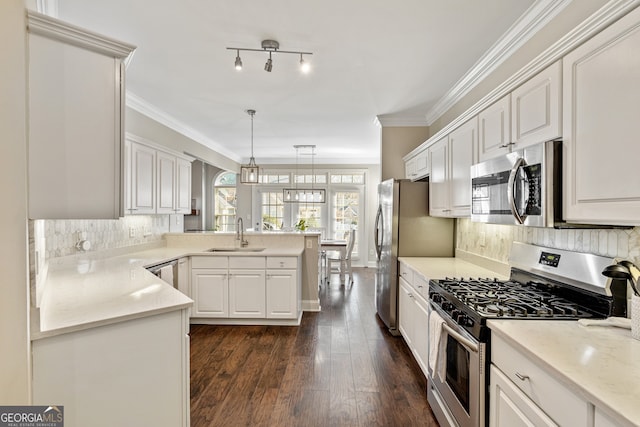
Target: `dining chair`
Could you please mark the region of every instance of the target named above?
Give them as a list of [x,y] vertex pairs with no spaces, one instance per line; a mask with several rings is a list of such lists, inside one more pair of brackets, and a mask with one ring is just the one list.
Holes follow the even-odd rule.
[[[353,282],[353,277],[351,261],[352,253],[356,237],[356,229],[347,231],[345,238],[347,240],[347,244],[344,261],[345,269],[344,273],[345,277],[345,283],[348,284]],[[342,264],[342,260],[338,251],[331,251],[326,254],[326,259],[327,283],[330,283],[331,274],[339,274],[340,270],[339,266]],[[337,263],[339,267],[333,268],[333,263]],[[350,277],[347,280],[346,276]]]

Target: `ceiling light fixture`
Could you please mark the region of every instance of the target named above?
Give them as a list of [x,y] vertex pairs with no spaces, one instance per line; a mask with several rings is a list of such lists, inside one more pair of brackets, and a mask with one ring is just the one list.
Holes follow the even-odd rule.
[[246,184],[257,184],[259,180],[259,168],[256,164],[253,152],[253,118],[256,112],[255,110],[250,109],[245,112],[251,116],[251,155],[250,159],[249,164],[241,166],[240,175],[240,179],[241,183]]
[[[294,177],[294,182],[295,188],[287,188],[283,189],[283,203],[303,203],[308,204],[321,203],[325,203],[326,199],[326,193],[325,189],[316,189],[314,183],[315,185],[316,178],[314,164],[315,151],[316,145],[294,145],[296,152],[296,171]],[[300,178],[298,171],[298,159],[300,154],[299,150],[303,150],[302,155],[307,155],[311,156],[311,188],[298,188],[298,181]],[[303,174],[302,182],[306,184],[306,174]]]
[[264,52],[269,52],[269,57],[264,67],[264,71],[271,72],[273,64],[272,57],[272,53],[280,53],[300,55],[300,68],[303,73],[308,73],[310,70],[310,63],[304,60],[303,55],[313,55],[313,52],[287,51],[279,50],[279,42],[274,40],[262,40],[261,45],[262,49],[243,48],[233,47],[227,47],[226,50],[236,50],[237,54],[235,61],[235,67],[238,71],[242,69],[242,62],[239,53],[241,51]]

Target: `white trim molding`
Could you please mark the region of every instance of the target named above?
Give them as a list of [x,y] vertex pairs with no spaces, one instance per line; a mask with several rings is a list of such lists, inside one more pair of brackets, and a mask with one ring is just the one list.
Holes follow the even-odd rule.
[[145,100],[128,90],[126,96],[126,106],[187,137],[199,143],[236,162],[241,163],[242,159],[238,154],[228,150],[224,147],[185,124],[176,119],[169,114],[161,110]]
[[501,84],[490,92],[470,108],[450,122],[413,151],[417,152],[431,145],[501,98],[561,58],[576,47],[612,23],[640,5],[640,0],[612,0],[556,42]]
[[379,127],[427,127],[428,124],[424,116],[404,116],[393,114],[384,114],[382,115],[377,115],[374,121]]
[[125,58],[131,54],[136,48],[136,46],[126,43],[92,32],[40,13],[31,10],[27,10],[27,28],[30,33],[40,35],[99,53],[119,58]]
[[426,114],[426,123],[430,125],[458,102],[517,50],[569,4],[572,0],[537,0],[510,28],[473,66]]

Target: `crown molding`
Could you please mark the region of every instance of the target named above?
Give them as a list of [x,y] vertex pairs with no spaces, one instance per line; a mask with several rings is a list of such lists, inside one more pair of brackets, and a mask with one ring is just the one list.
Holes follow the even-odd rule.
[[408,116],[404,117],[400,115],[378,115],[374,121],[375,124],[379,127],[427,127],[428,125],[427,121],[425,120],[424,116]]
[[509,57],[568,5],[572,0],[539,0],[526,11],[507,31],[474,65],[426,114],[427,125],[431,125],[441,116],[458,102]]
[[417,148],[416,150],[427,147],[446,135],[498,100],[555,62],[593,36],[640,5],[640,0],[611,0],[605,5],[532,60],[526,65],[485,96],[470,108],[450,122]]
[[126,96],[126,106],[150,118],[175,131],[203,145],[236,162],[240,163],[242,159],[238,154],[230,151],[224,147],[190,127],[176,119],[169,114],[159,109],[153,105],[128,90]]
[[99,53],[119,58],[125,58],[136,49],[136,46],[126,43],[98,34],[46,15],[31,10],[27,10],[27,26],[29,33],[36,34]]

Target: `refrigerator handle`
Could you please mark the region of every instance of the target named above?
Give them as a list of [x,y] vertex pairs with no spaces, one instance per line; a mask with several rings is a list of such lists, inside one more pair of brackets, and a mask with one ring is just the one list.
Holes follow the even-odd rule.
[[382,246],[382,238],[384,234],[383,231],[382,210],[382,207],[383,206],[379,205],[375,221],[375,232],[374,239],[377,259],[380,260],[381,256]]

